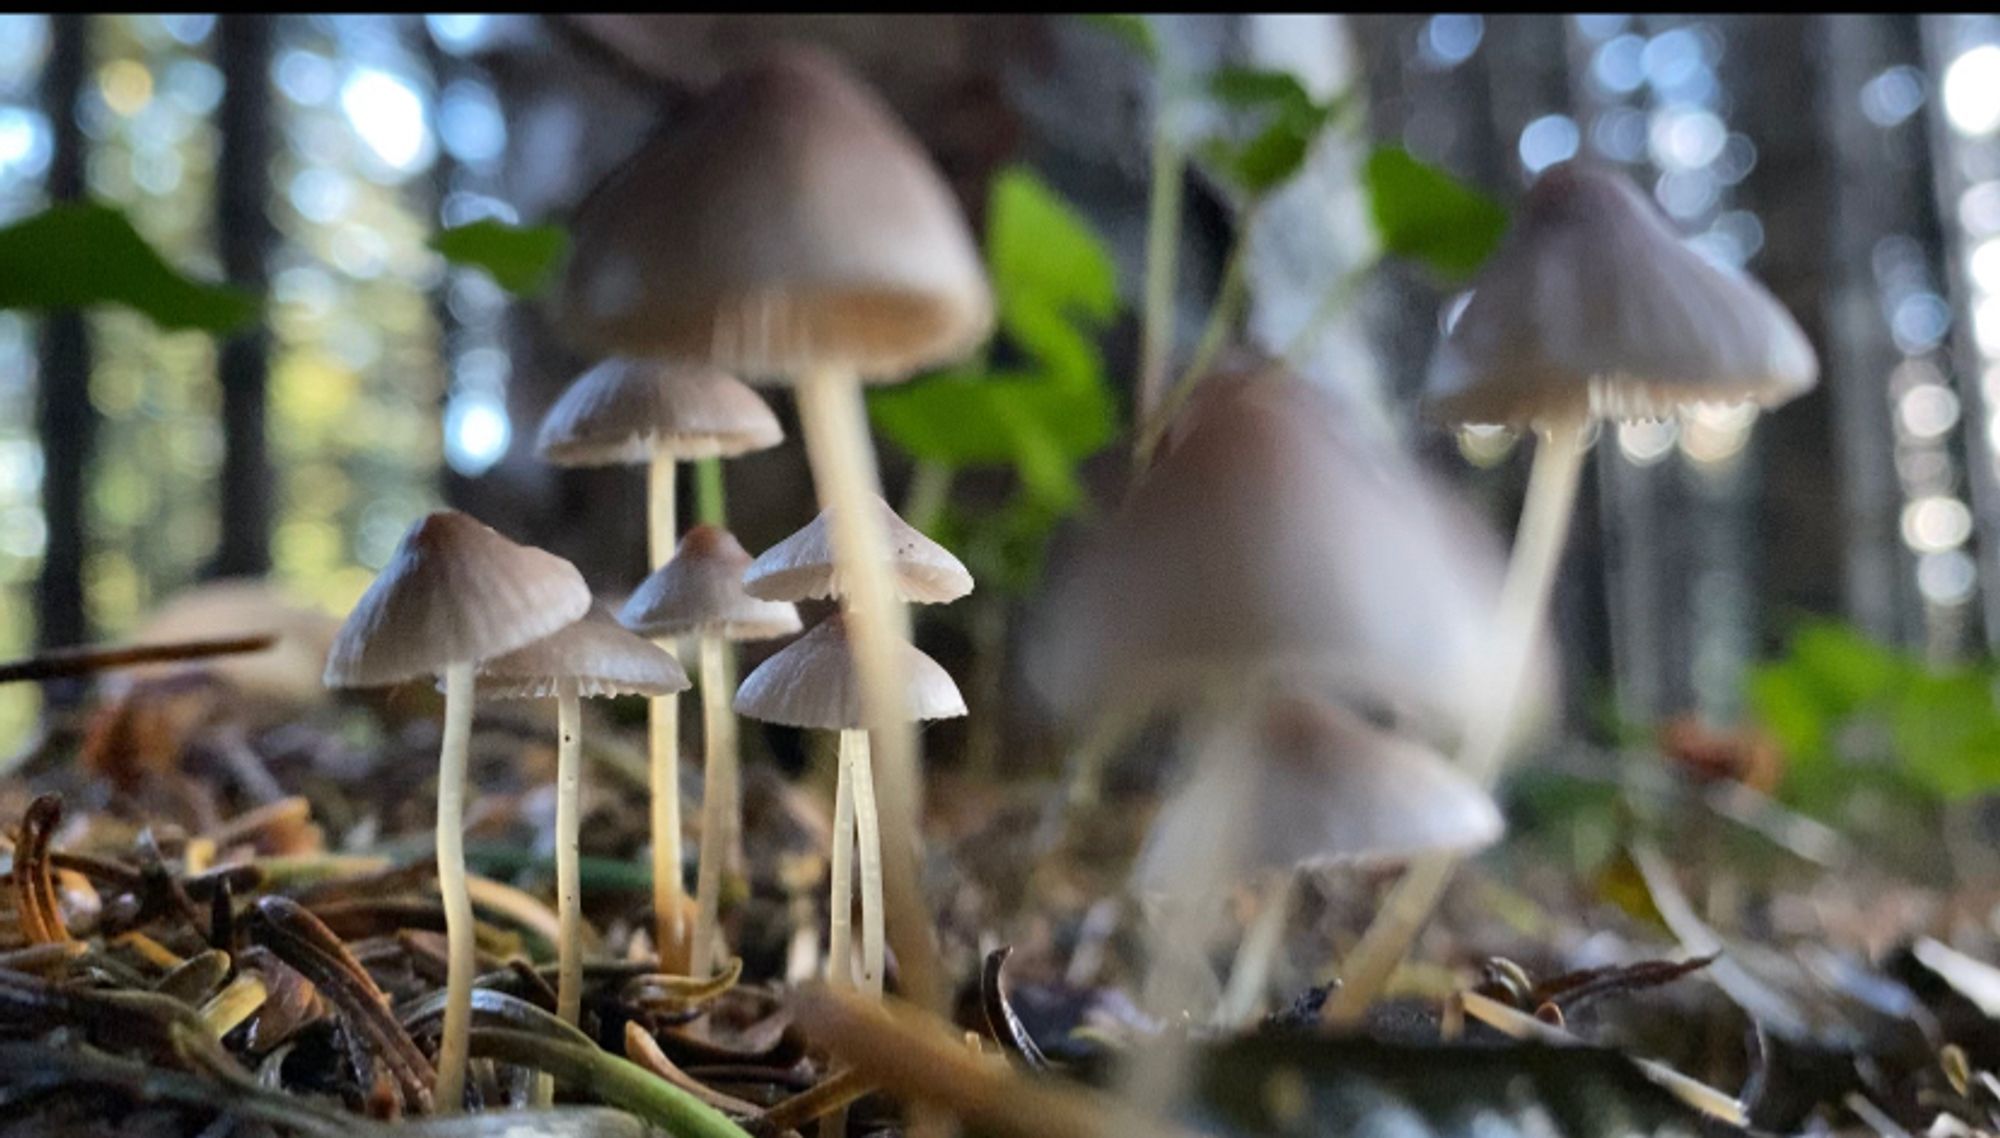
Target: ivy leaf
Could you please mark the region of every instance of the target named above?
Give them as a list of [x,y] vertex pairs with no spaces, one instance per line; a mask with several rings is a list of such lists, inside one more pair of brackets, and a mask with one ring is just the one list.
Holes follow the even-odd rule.
[[97,202],[58,204],[0,230],[0,308],[42,311],[77,310],[115,304],[139,311],[165,330],[193,329],[224,335],[255,319],[259,306],[253,295],[231,286],[198,281],[179,272],[139,234],[123,211]]
[[553,225],[517,226],[489,218],[441,230],[432,237],[429,245],[453,264],[482,269],[502,288],[518,296],[537,296],[548,284],[555,268],[569,247],[567,232]]
[[1315,105],[1313,98],[1296,76],[1287,71],[1260,69],[1238,66],[1226,66],[1210,74],[1208,81],[1208,93],[1225,107],[1242,110],[1248,109],[1271,108],[1293,113],[1309,112]]
[[1158,64],[1160,53],[1158,42],[1151,26],[1144,16],[1130,13],[1093,13],[1079,16],[1086,25],[1095,28],[1120,40],[1150,63]]
[[1373,220],[1384,251],[1418,261],[1449,280],[1463,279],[1476,270],[1494,250],[1506,228],[1506,212],[1494,200],[1396,146],[1377,147],[1366,164],[1364,175]]

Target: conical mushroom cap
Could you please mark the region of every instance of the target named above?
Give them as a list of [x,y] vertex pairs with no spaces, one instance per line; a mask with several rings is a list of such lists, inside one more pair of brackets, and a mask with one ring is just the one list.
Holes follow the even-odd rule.
[[681,665],[665,650],[620,626],[604,606],[594,604],[587,616],[533,643],[483,663],[478,674],[480,695],[503,699],[535,699],[555,697],[563,680],[576,681],[579,697],[594,698],[627,695],[663,696],[688,689],[692,685]]
[[[750,595],[775,600],[798,601],[842,596],[843,590],[835,564],[830,512],[824,510],[812,522],[766,551],[751,564],[743,579]],[[901,600],[914,603],[947,603],[971,592],[974,582],[968,570],[952,553],[905,522],[887,502],[876,496],[889,540],[894,583]]]
[[591,605],[591,593],[575,566],[545,551],[515,543],[465,513],[450,510],[432,513],[415,524],[404,536],[387,563],[340,628],[327,661],[324,682],[333,688],[389,685],[437,673],[451,665],[483,661],[531,643],[582,617]]
[[1778,405],[1811,389],[1818,378],[1817,356],[1793,318],[1764,287],[1736,270],[1713,263],[1685,244],[1653,205],[1622,176],[1565,163],[1545,172],[1528,194],[1515,230],[1477,278],[1471,298],[1433,358],[1427,384],[1427,413],[1446,422],[1532,424],[1584,417],[1661,418],[1698,403]]
[[[757,667],[741,684],[733,702],[736,713],[762,721],[801,728],[831,730],[863,729],[866,725],[863,709],[861,684],[853,662],[843,614],[835,613]],[[912,722],[964,716],[967,710],[958,688],[942,667],[915,646],[903,643],[908,678],[908,717]]]
[[683,536],[672,559],[644,580],[622,608],[618,619],[625,627],[647,637],[699,636],[738,641],[761,640],[795,633],[803,626],[794,605],[757,599],[745,591],[742,578],[752,559],[732,534],[718,527],[698,524]]
[[[1195,776],[1161,807],[1136,872],[1141,885],[1158,888],[1193,879],[1218,850],[1241,847],[1244,873],[1321,865],[1395,863],[1427,853],[1474,851],[1497,841],[1505,826],[1493,798],[1433,749],[1374,728],[1326,699],[1287,694],[1269,702],[1249,755],[1194,755]],[[1220,831],[1230,820],[1229,797],[1247,794],[1235,835]]]
[[644,463],[663,452],[679,460],[735,456],[776,446],[783,440],[783,431],[771,410],[754,390],[723,371],[704,365],[621,358],[601,362],[574,381],[544,417],[536,442],[537,454],[551,463],[568,467]]
[[[1361,436],[1331,394],[1291,375],[1274,372],[1208,377],[1182,419],[1182,429],[1116,515],[1055,572],[1038,633],[1029,637],[1026,675],[1050,708],[1071,719],[1112,704],[1167,699],[1222,683],[1309,676],[1349,699],[1396,707],[1441,736],[1461,729],[1473,700],[1496,681],[1490,660],[1503,564],[1499,543],[1400,452]],[[1545,701],[1552,670],[1543,656],[1522,688],[1524,706]]]
[[794,378],[812,368],[829,367],[890,381],[963,355],[984,339],[992,324],[992,299],[970,231],[952,193],[919,146],[877,97],[825,54],[793,47],[727,76],[689,115],[653,140],[582,203],[573,226],[575,241],[559,294],[560,326],[581,344],[602,352],[705,360],[754,380]]

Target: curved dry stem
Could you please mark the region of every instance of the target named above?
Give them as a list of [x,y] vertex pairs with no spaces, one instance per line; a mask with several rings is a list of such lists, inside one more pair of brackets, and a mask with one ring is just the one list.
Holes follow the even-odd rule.
[[[1569,527],[1586,448],[1587,424],[1580,421],[1549,427],[1535,452],[1526,499],[1501,596],[1493,653],[1493,684],[1473,707],[1461,745],[1458,765],[1471,777],[1488,786],[1503,766],[1526,675],[1530,672],[1537,631],[1542,627]],[[1401,961],[1437,903],[1460,857],[1444,852],[1417,859],[1401,879],[1341,969],[1342,986],[1324,1006],[1323,1019],[1332,1025],[1357,1024]]]
[[468,1054],[472,984],[476,971],[474,915],[468,885],[462,833],[474,688],[474,663],[451,664],[445,671],[445,720],[441,750],[436,835],[438,881],[445,911],[448,948],[447,992],[438,1059],[435,1105],[441,1115],[462,1111]]
[[705,978],[713,973],[719,929],[719,904],[722,879],[738,827],[737,742],[734,717],[728,705],[726,663],[727,643],[719,638],[704,637],[699,647],[705,759],[703,793],[703,826],[697,876],[697,913],[692,939],[692,975]]
[[884,854],[883,877],[888,933],[894,939],[905,989],[919,1005],[942,1012],[944,997],[927,908],[922,897],[916,862],[921,816],[915,731],[907,716],[905,663],[897,649],[908,637],[908,614],[893,588],[885,528],[873,500],[880,492],[859,383],[851,371],[821,370],[800,376],[796,390],[808,456],[823,509],[832,511],[834,551],[845,593],[843,602],[862,691],[866,723],[880,759],[883,829],[893,836]]

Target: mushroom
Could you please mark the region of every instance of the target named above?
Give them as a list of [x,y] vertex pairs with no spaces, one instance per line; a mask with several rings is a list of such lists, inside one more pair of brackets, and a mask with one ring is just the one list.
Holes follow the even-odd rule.
[[582,980],[580,868],[581,699],[628,695],[669,696],[689,687],[688,676],[672,655],[619,625],[602,605],[594,605],[584,618],[514,651],[482,663],[478,673],[485,696],[500,699],[535,699],[553,696],[557,701],[558,749],[556,849],[559,921],[557,1015],[572,1026],[579,1021]]
[[[574,248],[558,292],[562,326],[582,342],[606,350],[703,360],[755,379],[793,383],[820,505],[836,512],[833,538],[883,770],[883,807],[893,830],[915,833],[919,809],[914,730],[897,716],[902,680],[896,643],[907,638],[908,619],[887,576],[886,535],[867,498],[880,490],[862,397],[862,383],[894,381],[964,355],[986,338],[993,321],[992,296],[965,218],[942,177],[880,99],[825,54],[791,47],[730,75],[602,185],[578,208]],[[886,883],[900,955],[917,1002],[942,1008],[929,923],[924,920],[914,851],[898,849],[888,862]]]
[[[1475,517],[1402,453],[1362,435],[1331,393],[1281,369],[1261,368],[1206,376],[1157,458],[1120,509],[1055,572],[1028,643],[1025,674],[1034,691],[1063,720],[1135,719],[1168,702],[1186,703],[1216,685],[1310,678],[1343,699],[1393,709],[1425,734],[1446,739],[1463,720],[1468,697],[1499,679],[1486,653],[1500,577],[1501,548]],[[1529,689],[1547,700],[1554,681],[1549,660],[1524,669]]]
[[442,673],[446,704],[441,752],[436,835],[438,879],[445,910],[448,947],[447,994],[437,1069],[436,1104],[443,1113],[461,1110],[469,1041],[471,985],[475,968],[473,914],[467,884],[462,832],[475,670],[479,663],[533,642],[581,618],[591,605],[590,591],[574,565],[552,554],[514,543],[465,513],[441,510],[413,524],[339,630],[328,657],[323,680],[330,687],[384,686]]
[[[672,556],[678,530],[676,515],[676,470],[681,461],[735,457],[779,445],[784,434],[771,410],[751,387],[713,366],[634,358],[612,358],[597,365],[573,382],[545,416],[537,437],[537,452],[550,463],[566,466],[648,463],[648,517],[649,568],[657,569]],[[678,775],[678,699],[656,697],[649,706],[652,860],[656,937],[663,968],[674,972],[687,964],[688,950],[682,933],[683,889],[679,857],[682,831]],[[660,647],[673,654],[670,640]]]
[[[1141,889],[1170,890],[1205,881],[1221,887],[1242,876],[1263,882],[1258,919],[1246,935],[1216,1018],[1223,1023],[1239,1023],[1256,1011],[1298,870],[1321,867],[1395,864],[1431,852],[1465,853],[1487,846],[1500,837],[1505,824],[1489,793],[1427,744],[1379,729],[1336,701],[1303,691],[1285,690],[1267,700],[1249,744],[1233,753],[1201,756],[1188,782],[1169,798],[1156,817],[1134,875]],[[1239,872],[1215,880],[1216,851],[1234,845]],[[1253,819],[1234,833],[1219,828],[1230,815]]]
[[[1540,434],[1490,652],[1500,682],[1482,690],[1462,737],[1459,765],[1470,776],[1489,783],[1504,761],[1518,697],[1515,665],[1531,654],[1565,542],[1585,449],[1596,421],[1658,418],[1707,404],[1777,406],[1813,388],[1819,375],[1816,355],[1795,321],[1761,285],[1741,273],[1708,260],[1684,243],[1650,202],[1622,176],[1568,161],[1548,169],[1528,192],[1514,230],[1475,280],[1471,297],[1432,359],[1427,385],[1427,414],[1446,423],[1487,423],[1529,428]],[[1444,853],[1419,860],[1400,883],[1342,970],[1343,988],[1325,1007],[1330,1021],[1354,1022],[1386,980],[1439,897],[1456,859]]]
[[[832,511],[827,510],[790,536],[759,555],[743,575],[743,586],[751,596],[777,600],[798,601],[839,597],[845,594],[832,538]],[[892,586],[899,599],[908,603],[932,604],[952,602],[970,593],[975,583],[965,565],[949,551],[904,521],[882,497],[870,494],[870,500],[888,538]]]
[[697,637],[699,645],[705,764],[702,841],[697,875],[697,916],[692,938],[691,975],[701,979],[712,975],[718,927],[721,874],[725,864],[732,860],[740,831],[740,800],[736,727],[728,705],[725,653],[729,642],[769,639],[797,632],[802,625],[794,605],[757,599],[744,592],[742,576],[752,560],[733,535],[718,527],[699,524],[685,533],[673,557],[640,585],[621,610],[619,620],[626,628],[653,638]]
[[[831,932],[829,940],[830,980],[842,984],[851,965],[852,866],[848,861],[851,837],[858,839],[863,912],[863,987],[871,996],[882,994],[885,959],[882,850],[871,766],[869,724],[863,683],[849,641],[849,621],[838,611],[754,669],[739,687],[734,703],[736,712],[762,721],[801,728],[839,731],[839,782],[844,789],[837,794],[833,841]],[[898,642],[899,666],[908,679],[897,712],[908,723],[966,715],[966,706],[953,680],[934,660],[907,642]]]

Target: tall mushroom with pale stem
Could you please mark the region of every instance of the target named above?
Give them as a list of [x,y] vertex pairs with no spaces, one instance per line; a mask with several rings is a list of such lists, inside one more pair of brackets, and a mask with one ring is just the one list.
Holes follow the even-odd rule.
[[[850,850],[859,847],[863,922],[863,989],[875,997],[882,995],[885,970],[883,864],[870,757],[868,719],[846,617],[837,612],[754,669],[739,687],[734,704],[737,713],[779,725],[839,732],[839,781],[850,790],[837,798],[833,840],[829,959],[829,980],[844,987],[849,982],[852,957],[851,927],[853,866],[849,862]],[[895,644],[908,680],[899,703],[899,714],[909,723],[966,715],[966,707],[956,686],[942,667],[911,644]]]
[[[864,920],[881,921],[879,900],[868,897],[869,867],[881,865],[880,834],[875,819],[876,796],[866,734],[842,732],[838,767],[832,852],[833,896],[828,945],[833,969],[849,967],[847,932],[851,917],[843,902],[850,899],[851,861],[857,843],[864,872]],[[744,574],[744,586],[752,596],[793,602],[844,597],[843,578],[833,540],[835,525],[831,511],[822,511],[813,521],[760,555]],[[871,505],[888,537],[892,586],[898,598],[907,603],[948,603],[969,594],[975,584],[968,569],[951,552],[905,522],[885,500],[871,494]]]
[[[888,578],[886,535],[867,502],[879,485],[862,396],[863,383],[892,382],[966,355],[988,336],[993,320],[992,295],[962,211],[942,177],[880,99],[824,53],[791,47],[730,75],[588,197],[577,213],[574,247],[560,288],[561,326],[578,340],[603,350],[706,361],[758,380],[793,383],[819,500],[842,520],[833,531],[870,724],[881,761],[883,812],[890,832],[916,835],[921,811],[914,731],[900,712],[905,678],[897,645],[908,638],[908,618]],[[932,933],[919,890],[916,848],[891,846],[884,869],[891,928],[913,999],[938,1011],[944,1007]]]
[[602,606],[594,606],[584,618],[526,646],[482,663],[478,673],[484,695],[498,699],[556,698],[558,730],[556,851],[559,921],[557,1015],[574,1026],[580,1018],[582,916],[579,854],[581,779],[581,700],[625,695],[670,696],[690,687],[687,675],[673,655],[619,625]]
[[[1539,434],[1491,651],[1500,682],[1481,691],[1461,737],[1460,766],[1484,784],[1498,775],[1516,714],[1517,688],[1509,665],[1529,657],[1543,619],[1567,533],[1587,442],[1595,422],[1661,419],[1709,405],[1778,406],[1812,389],[1819,375],[1815,352],[1790,314],[1754,279],[1703,257],[1683,241],[1646,196],[1622,176],[1569,162],[1547,170],[1527,194],[1515,229],[1474,282],[1472,296],[1433,357],[1425,400],[1430,417],[1452,424],[1504,424]],[[1342,988],[1324,1007],[1331,1022],[1357,1022],[1401,959],[1447,883],[1457,858],[1442,854],[1419,860],[1405,876],[1342,968]]]
[[[648,464],[648,569],[659,569],[672,555],[677,538],[676,473],[679,462],[710,458],[731,458],[777,446],[784,432],[768,406],[750,387],[715,367],[647,359],[612,358],[578,377],[544,416],[537,438],[537,453],[545,460],[560,466]],[[652,868],[656,943],[664,971],[679,971],[688,961],[681,862],[678,699],[654,698],[649,707]],[[665,640],[660,647],[673,654],[674,643]]]
[[464,513],[443,510],[421,519],[407,533],[340,629],[328,658],[324,678],[329,687],[384,686],[442,674],[446,702],[440,766],[436,836],[439,885],[444,902],[448,948],[447,994],[437,1069],[436,1109],[450,1114],[462,1109],[469,1038],[472,982],[475,970],[473,913],[467,885],[462,832],[475,670],[480,663],[527,645],[581,618],[592,604],[589,589],[574,566],[553,554],[516,544]]
[[705,980],[714,970],[722,874],[740,835],[740,789],[736,725],[728,703],[725,654],[733,642],[771,639],[798,631],[802,625],[794,605],[756,599],[744,591],[742,577],[752,560],[732,534],[716,526],[699,525],[686,532],[671,560],[647,578],[631,596],[619,614],[620,624],[642,635],[661,639],[688,636],[698,638],[704,743],[703,822],[697,881],[697,915],[692,941],[691,976]]

